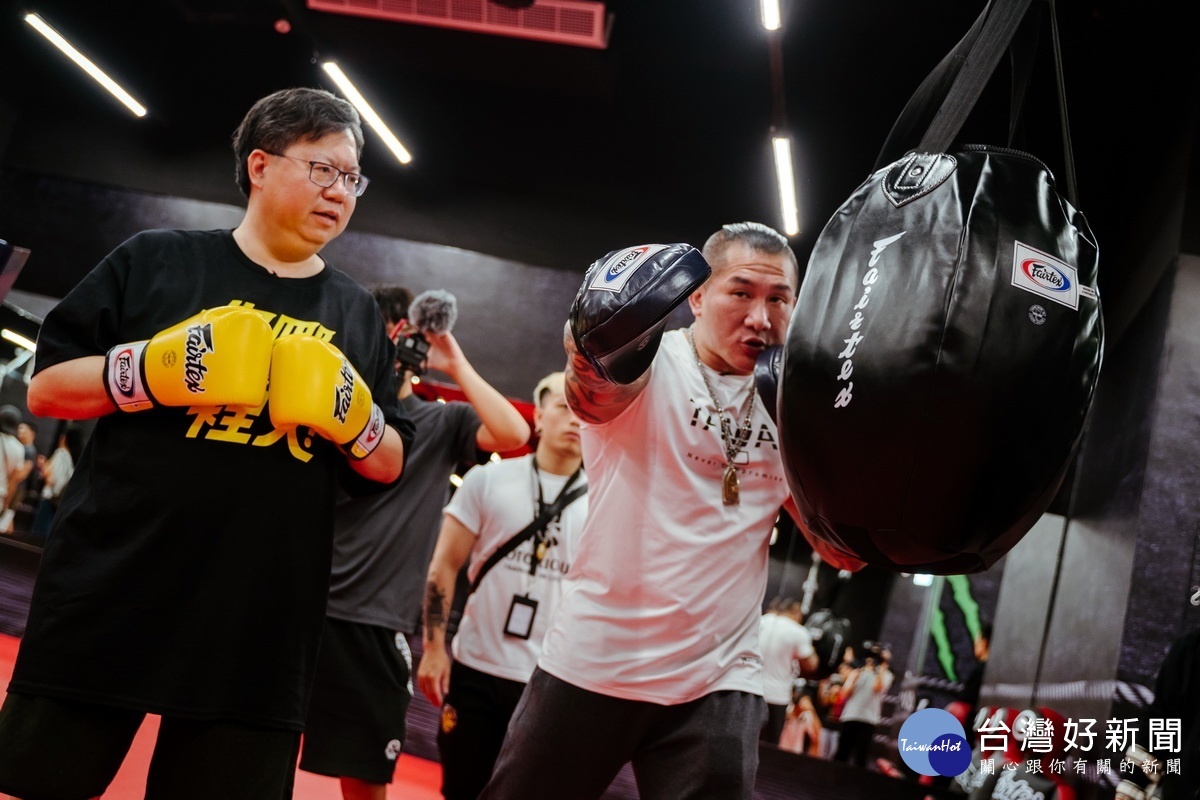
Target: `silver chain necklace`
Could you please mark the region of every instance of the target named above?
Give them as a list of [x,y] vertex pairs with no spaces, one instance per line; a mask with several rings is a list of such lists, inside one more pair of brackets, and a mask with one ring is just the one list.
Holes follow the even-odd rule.
[[688,328],[688,336],[696,363],[707,391],[719,417],[722,443],[724,448],[726,461],[722,481],[722,501],[725,506],[737,505],[740,500],[740,480],[734,460],[738,452],[748,443],[751,433],[751,422],[756,394],[756,383],[751,379],[751,389],[746,414],[739,429],[734,434],[731,420],[726,417],[725,410],[717,398],[698,353],[692,329]]

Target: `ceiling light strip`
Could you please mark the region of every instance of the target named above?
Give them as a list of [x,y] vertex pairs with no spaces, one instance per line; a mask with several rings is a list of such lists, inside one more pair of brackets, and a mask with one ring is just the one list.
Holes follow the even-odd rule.
[[779,0],[761,0],[761,18],[763,26],[766,30],[775,31],[781,29],[781,13]]
[[776,136],[772,139],[780,201],[780,208],[785,233],[790,237],[799,234],[799,217],[790,137]]
[[409,164],[412,160],[412,155],[396,137],[336,63],[328,60],[322,67],[350,102],[359,112],[368,124],[380,137],[402,164]]
[[138,117],[146,116],[148,110],[53,28],[35,13],[29,13],[24,17],[25,21],[69,58]]

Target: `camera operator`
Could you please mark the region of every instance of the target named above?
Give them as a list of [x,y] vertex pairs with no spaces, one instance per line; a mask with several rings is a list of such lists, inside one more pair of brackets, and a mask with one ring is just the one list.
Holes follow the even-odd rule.
[[841,715],[841,730],[835,760],[865,766],[875,728],[881,720],[883,699],[892,684],[894,677],[889,665],[891,653],[887,645],[873,642],[865,642],[863,665],[853,670],[847,679],[843,691],[846,698]]
[[[459,463],[477,464],[478,453],[511,451],[527,442],[531,430],[518,410],[475,371],[450,331],[457,314],[452,294],[428,291],[414,299],[408,289],[392,286],[373,291],[396,346],[398,399],[417,427],[402,479],[389,491],[365,498],[341,498],[336,513],[332,572],[326,624],[305,730],[300,769],[340,778],[344,800],[384,800],[405,735],[405,716],[411,696],[411,658],[405,636],[414,634],[419,620],[426,573],[449,492],[449,477]],[[468,402],[426,402],[413,393],[412,376],[428,369],[445,374],[462,389]]]

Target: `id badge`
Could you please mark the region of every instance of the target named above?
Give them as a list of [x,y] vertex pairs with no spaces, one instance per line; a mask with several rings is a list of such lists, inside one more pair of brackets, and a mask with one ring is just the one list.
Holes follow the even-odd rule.
[[504,631],[505,635],[527,640],[530,636],[539,602],[527,596],[514,595],[505,624]]

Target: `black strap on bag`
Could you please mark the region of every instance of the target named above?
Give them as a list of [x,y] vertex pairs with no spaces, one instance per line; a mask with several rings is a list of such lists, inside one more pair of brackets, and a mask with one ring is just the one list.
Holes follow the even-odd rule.
[[[559,516],[565,508],[587,492],[587,484],[569,489],[582,472],[578,469],[568,480],[563,489],[552,503],[544,507],[531,523],[494,551],[481,567],[471,584],[467,593],[468,597],[475,591],[486,574],[510,553],[526,541],[545,530],[552,520]],[[531,574],[537,568],[535,563],[531,568]]]
[[[1034,0],[991,0],[958,44],[931,72],[914,93],[891,130],[875,164],[876,171],[911,150],[911,142],[919,140],[917,151],[934,153],[946,151],[960,131],[1006,51],[1011,52],[1013,61],[1013,82],[1009,137],[1011,142],[1030,81],[1038,34],[1038,18],[1027,14]],[[1077,189],[1066,102],[1060,42],[1054,0],[1048,0],[1061,127],[1064,146],[1064,188],[1071,203],[1077,206]]]

